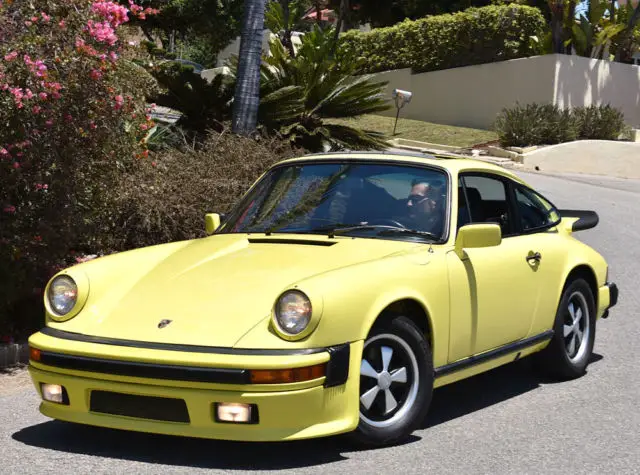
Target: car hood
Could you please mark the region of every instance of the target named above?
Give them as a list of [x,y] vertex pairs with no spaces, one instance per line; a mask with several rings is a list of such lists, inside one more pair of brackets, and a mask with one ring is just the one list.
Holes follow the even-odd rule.
[[[104,289],[115,279],[112,271],[103,282],[94,282],[88,271],[91,289],[87,307],[76,317],[55,327],[89,335],[145,341],[231,347],[252,328],[269,316],[275,300],[280,293],[297,282],[315,275],[405,251],[415,247],[415,243],[369,239],[355,239],[344,237],[329,240],[326,236],[266,236],[226,235],[222,234],[189,242],[184,246],[173,248],[141,272],[129,267],[124,255],[120,273],[139,272],[135,277],[122,276],[128,283],[124,285],[115,284],[113,290]],[[99,295],[97,300],[90,298],[95,286]],[[158,324],[164,319],[172,321],[160,329]]]

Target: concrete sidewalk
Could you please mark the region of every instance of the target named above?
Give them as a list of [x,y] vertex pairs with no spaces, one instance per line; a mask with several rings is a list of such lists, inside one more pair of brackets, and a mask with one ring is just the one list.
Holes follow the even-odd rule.
[[[424,153],[451,153],[459,156],[473,158],[494,163],[506,167],[526,171],[534,171],[552,174],[579,174],[626,179],[640,179],[640,142],[622,142],[599,140],[582,140],[549,146],[542,146],[532,151],[526,151],[522,154],[503,150],[505,156],[497,156],[490,152],[497,147],[488,147],[488,153],[477,156],[469,157],[469,149],[451,150],[452,147],[414,141],[407,143],[397,141],[391,142],[392,146],[391,150],[406,150]],[[505,158],[512,155],[512,158]]]
[[575,174],[585,174],[621,178],[640,179],[640,143],[630,142],[621,142],[598,140],[584,140],[550,146],[541,148],[523,155],[523,169],[535,170],[550,173]]

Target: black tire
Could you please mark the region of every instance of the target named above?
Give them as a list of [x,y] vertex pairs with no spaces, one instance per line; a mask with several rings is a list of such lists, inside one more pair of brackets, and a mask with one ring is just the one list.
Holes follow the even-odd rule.
[[[365,361],[378,374],[377,378],[360,374],[360,421],[358,427],[351,435],[360,445],[371,446],[393,445],[405,441],[419,426],[426,416],[431,402],[434,377],[432,354],[428,341],[416,325],[406,317],[399,316],[375,325],[368,336],[363,351],[363,362],[361,367],[365,368]],[[391,392],[397,405],[394,409],[385,414],[387,407],[387,391]],[[374,395],[368,408],[362,403],[362,396],[368,392]],[[387,363],[387,371],[384,371],[384,355],[389,355],[389,347],[393,352]]]
[[[562,380],[569,380],[577,378],[585,374],[587,366],[591,358],[595,341],[596,325],[595,315],[596,315],[594,296],[590,287],[584,279],[578,278],[566,283],[556,314],[553,328],[554,335],[548,346],[534,356],[538,370],[555,379]],[[567,337],[565,334],[565,325],[572,328],[577,327],[585,332],[587,327],[581,326],[581,320],[576,324],[571,324],[572,318],[569,306],[573,302],[574,314],[579,313],[576,309],[580,307],[584,324],[588,324],[588,334],[583,336],[577,349],[576,346],[578,340],[574,340],[574,355],[570,353],[570,340],[577,336],[574,330]],[[588,316],[584,319],[584,309],[588,311]],[[584,341],[584,348],[581,342]]]

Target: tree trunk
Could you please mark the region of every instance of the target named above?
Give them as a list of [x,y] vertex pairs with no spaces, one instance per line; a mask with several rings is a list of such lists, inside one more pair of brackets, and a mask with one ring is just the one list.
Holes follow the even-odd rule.
[[288,50],[291,56],[294,57],[295,53],[292,42],[290,24],[290,9],[289,0],[279,0],[283,10],[284,30],[283,44]]
[[564,33],[564,2],[561,0],[554,0],[549,3],[551,14],[552,41],[553,49],[553,53],[558,54],[562,54],[565,52],[563,39]]
[[349,14],[349,0],[341,0],[338,19],[336,26],[334,37],[334,44],[333,46],[334,52],[338,42],[340,32],[342,31],[347,23],[347,18]]
[[611,0],[610,11],[610,20],[611,24],[617,23],[616,22],[616,15],[615,17],[616,9],[616,0]]
[[234,98],[232,129],[234,133],[248,135],[256,130],[258,111],[260,100],[260,71],[262,56],[262,47],[264,24],[265,0],[245,0],[245,6],[242,32],[238,62],[238,70]]
[[562,18],[553,18],[552,23],[553,53],[560,54],[564,54],[563,29]]
[[315,2],[316,16],[316,22],[318,26],[320,26],[321,20],[321,12],[320,1],[316,0]]
[[565,23],[563,29],[563,44],[563,48],[567,54],[572,54],[571,48],[573,47],[573,41],[571,41],[571,47],[567,48],[564,46],[564,42],[568,40],[572,40],[573,36],[573,30],[572,30],[575,20],[576,0],[570,0],[568,3],[568,9],[567,13],[565,17]]
[[143,25],[141,25],[141,29],[147,40],[155,45],[156,45],[156,41],[151,32],[148,28]]
[[640,4],[639,2],[629,20],[626,29],[621,34],[621,40],[617,49],[614,60],[617,62],[630,62],[631,58],[631,50],[633,39],[633,31],[635,27],[640,19]]

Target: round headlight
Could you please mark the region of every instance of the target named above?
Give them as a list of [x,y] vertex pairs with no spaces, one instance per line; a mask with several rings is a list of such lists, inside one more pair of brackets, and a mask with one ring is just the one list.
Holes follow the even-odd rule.
[[49,287],[48,298],[52,309],[59,315],[64,315],[70,312],[74,307],[77,301],[78,295],[78,289],[76,283],[71,277],[64,275],[55,278]]
[[311,320],[312,310],[311,302],[305,294],[299,291],[294,290],[288,291],[281,295],[277,302],[275,311],[277,324],[282,332],[291,335],[298,335],[307,328]]

